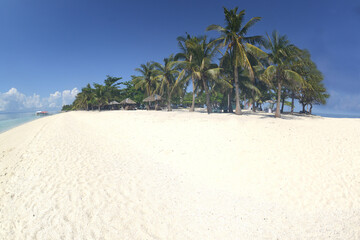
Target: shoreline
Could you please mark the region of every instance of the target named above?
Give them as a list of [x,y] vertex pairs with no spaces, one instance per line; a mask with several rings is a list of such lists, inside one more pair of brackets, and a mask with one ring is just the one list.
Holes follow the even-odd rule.
[[[318,114],[313,114],[309,115],[297,113],[294,113],[292,116],[289,112],[285,112],[282,114],[286,117],[286,116],[305,117],[317,117],[333,119],[359,119],[360,117],[360,116],[357,116],[349,114],[326,114],[322,113],[322,115]],[[4,128],[4,130],[0,130],[0,134],[1,134],[15,128],[35,120],[40,119],[38,118],[34,118],[30,120],[27,120],[18,124],[14,125],[9,128]],[[275,114],[273,113],[258,112],[254,113],[250,110],[242,110],[245,116],[246,115],[261,115],[272,116]],[[188,109],[175,109],[171,112],[188,112]],[[93,110],[87,111],[83,110],[80,110],[72,112],[98,112],[97,110]],[[206,113],[206,109],[201,109],[197,111],[194,113]],[[49,116],[62,113],[67,113],[65,112],[60,112],[56,113],[51,113]],[[229,114],[227,113],[213,113],[210,115],[215,114]],[[164,110],[163,110],[159,112],[168,112]],[[145,110],[135,110],[138,111],[147,111]],[[15,114],[13,113],[3,113],[6,114]],[[119,111],[124,111],[122,110],[116,110]],[[100,111],[103,112],[108,112],[106,111]],[[155,111],[158,112],[160,111]],[[29,114],[31,113],[30,111]],[[234,113],[233,114],[236,116]],[[23,118],[18,118],[21,119]]]
[[331,238],[352,239],[360,236],[360,191],[360,149],[360,119],[345,119],[291,116],[278,119],[262,114],[245,114],[239,117],[234,114],[221,114],[191,113],[184,111],[163,112],[147,111],[113,111],[95,112],[78,111],[53,115],[27,123],[0,134],[0,186],[0,236],[13,236],[20,239],[26,236],[41,239],[49,237],[57,238],[116,239],[256,239],[272,238],[319,239]]
[[[45,116],[37,116],[33,113],[31,112],[27,112],[25,113],[2,113],[5,114],[28,114],[28,116],[24,117],[13,118],[2,120],[0,120],[0,124],[4,124],[4,122],[12,121],[10,122],[13,122],[9,125],[0,129],[0,134],[1,134],[15,128],[30,122],[39,119]],[[48,116],[54,115],[59,113],[55,113],[53,114],[49,114]],[[14,122],[16,122],[17,123],[12,123]]]

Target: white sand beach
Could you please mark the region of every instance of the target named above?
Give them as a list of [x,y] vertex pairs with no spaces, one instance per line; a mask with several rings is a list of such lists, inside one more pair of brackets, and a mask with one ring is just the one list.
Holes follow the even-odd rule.
[[360,239],[360,119],[334,119],[318,117],[283,116],[283,119],[276,119],[269,115],[261,114],[237,116],[230,114],[211,114],[182,112],[126,111],[109,111],[105,112],[69,112],[43,118],[15,128],[0,135],[0,239],[221,239]]

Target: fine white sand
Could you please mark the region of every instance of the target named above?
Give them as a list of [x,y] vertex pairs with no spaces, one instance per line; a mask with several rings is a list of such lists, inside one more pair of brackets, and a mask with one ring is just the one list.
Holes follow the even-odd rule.
[[186,112],[112,111],[108,112],[76,112],[64,113],[37,120],[0,134],[0,239],[222,239],[360,239],[360,119],[330,119],[318,117],[301,117],[285,116],[281,120],[265,114],[245,115],[190,113]]

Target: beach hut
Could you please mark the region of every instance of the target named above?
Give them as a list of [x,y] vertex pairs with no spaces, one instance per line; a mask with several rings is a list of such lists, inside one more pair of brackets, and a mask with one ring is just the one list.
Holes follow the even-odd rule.
[[151,102],[155,102],[155,110],[161,110],[161,109],[158,105],[158,101],[160,101],[162,99],[160,95],[154,94],[144,99],[143,102],[148,102],[150,104]]
[[124,105],[124,109],[127,110],[134,110],[135,108],[136,102],[130,99],[131,98],[127,98],[120,102],[121,105]]
[[115,101],[111,101],[108,105],[110,108],[110,110],[118,109],[118,106],[121,104],[119,102]]

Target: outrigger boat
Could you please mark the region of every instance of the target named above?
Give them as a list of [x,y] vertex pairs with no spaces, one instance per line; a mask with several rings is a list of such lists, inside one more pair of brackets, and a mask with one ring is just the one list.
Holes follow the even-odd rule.
[[46,111],[37,111],[36,114],[38,116],[44,116],[50,114]]

